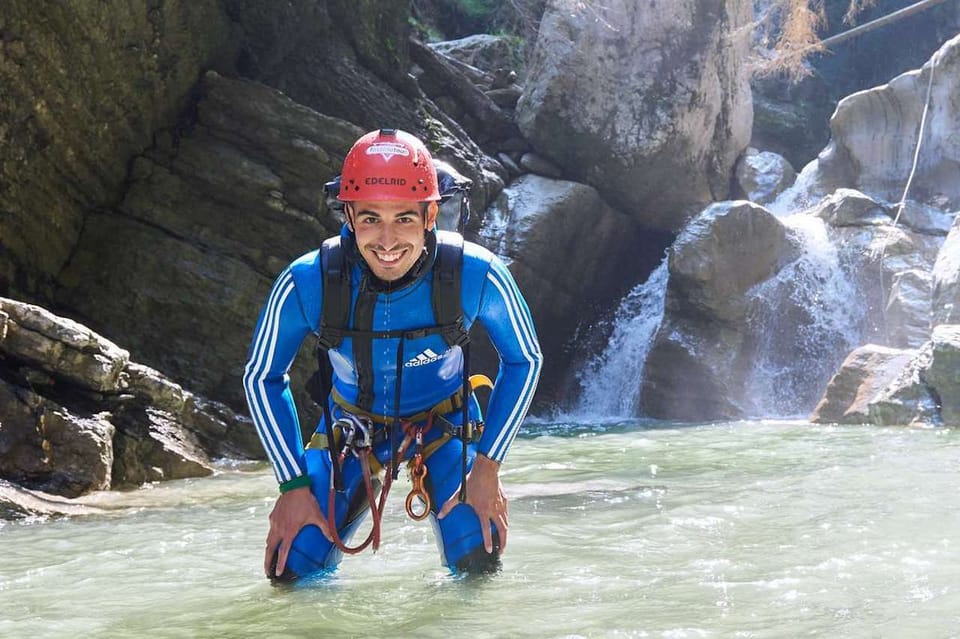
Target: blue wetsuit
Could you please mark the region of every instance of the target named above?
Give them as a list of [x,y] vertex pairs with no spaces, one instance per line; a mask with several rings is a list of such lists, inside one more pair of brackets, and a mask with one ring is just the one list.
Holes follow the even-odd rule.
[[[244,375],[244,386],[251,414],[279,482],[284,483],[306,475],[322,511],[326,516],[331,473],[328,450],[304,447],[287,373],[306,335],[319,332],[323,294],[320,250],[315,250],[294,261],[278,277],[258,320]],[[468,469],[477,453],[502,461],[532,401],[543,360],[529,311],[508,269],[498,257],[478,245],[465,241],[460,293],[466,329],[479,319],[500,356],[500,366],[488,404],[482,439],[468,446]],[[400,393],[400,416],[410,416],[430,409],[461,388],[463,356],[460,346],[449,347],[440,335],[404,340],[402,356],[404,363]],[[460,504],[440,522],[435,513],[457,489],[461,480],[461,441],[451,438],[427,458],[427,486],[432,502],[432,517],[445,564],[453,568],[483,545],[479,519],[469,506]],[[432,255],[422,273],[400,289],[378,293],[373,310],[372,331],[420,328],[434,324],[432,301]],[[398,338],[376,338],[372,344],[372,414],[390,416],[394,415]],[[288,568],[298,577],[337,565],[342,554],[313,526],[306,526],[296,538],[288,560]],[[329,354],[333,370],[333,387],[346,403],[356,404],[360,393],[352,339],[348,337]],[[352,518],[352,501],[363,484],[358,461],[351,455],[344,464],[345,493],[337,493],[336,520],[344,540],[357,528],[361,518]],[[372,275],[358,257],[351,265],[352,323],[361,286],[369,286]],[[389,437],[373,449],[380,463],[390,458]],[[454,425],[462,422],[460,409],[444,416]],[[442,435],[435,427],[425,434],[426,445]],[[352,236],[344,226],[340,241],[352,243]],[[475,401],[470,407],[472,420],[481,417]],[[327,426],[322,419],[316,431],[325,434]],[[332,404],[334,420],[342,409]]]

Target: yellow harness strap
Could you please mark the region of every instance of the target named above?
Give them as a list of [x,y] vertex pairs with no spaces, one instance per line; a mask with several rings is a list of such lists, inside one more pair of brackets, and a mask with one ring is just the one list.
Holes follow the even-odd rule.
[[[462,392],[458,392],[431,408],[402,420],[413,423],[426,420],[430,413],[443,415],[462,408]],[[392,417],[373,414],[362,410],[346,401],[334,388],[331,394],[335,402],[343,409],[354,414],[366,416],[376,423],[386,425],[393,421]],[[493,389],[493,383],[488,376],[481,374],[475,374],[470,376],[468,380],[472,391],[484,387]],[[306,448],[324,450],[329,449],[327,433],[315,432]],[[422,458],[425,459],[451,439],[451,435],[446,433],[423,448]],[[382,470],[382,466],[374,455],[370,457],[371,472],[376,475]],[[341,433],[339,429],[334,429],[335,444],[339,444]],[[412,464],[412,459],[408,464]]]

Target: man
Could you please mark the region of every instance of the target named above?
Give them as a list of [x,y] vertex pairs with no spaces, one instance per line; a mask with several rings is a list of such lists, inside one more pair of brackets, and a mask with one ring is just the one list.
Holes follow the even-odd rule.
[[[338,237],[291,263],[276,281],[258,321],[245,372],[244,386],[253,419],[280,483],[281,494],[271,514],[264,568],[271,580],[287,581],[334,568],[348,548],[342,540],[356,530],[367,509],[373,512],[373,529],[362,547],[378,543],[379,523],[371,475],[386,468],[385,493],[402,460],[409,460],[415,490],[406,501],[411,516],[431,517],[445,563],[454,571],[481,572],[496,570],[507,541],[508,509],[499,474],[500,465],[528,409],[538,381],[542,358],[528,308],[505,265],[488,250],[435,228],[441,196],[434,162],[422,142],[404,131],[383,129],[361,136],[346,156],[337,194],[347,220]],[[321,385],[325,413],[309,445],[304,449],[287,373],[305,336],[316,333],[332,371]],[[479,319],[500,355],[500,366],[480,435],[480,408],[465,382],[470,357],[466,331]]]

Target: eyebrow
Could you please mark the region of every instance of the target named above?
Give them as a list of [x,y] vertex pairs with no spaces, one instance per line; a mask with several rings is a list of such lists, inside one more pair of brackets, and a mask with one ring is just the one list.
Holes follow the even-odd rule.
[[[382,218],[382,215],[378,212],[370,210],[365,209],[357,212],[358,216],[363,215],[374,216],[372,217]],[[410,210],[400,212],[396,216],[414,215],[419,216],[420,212],[411,208]]]

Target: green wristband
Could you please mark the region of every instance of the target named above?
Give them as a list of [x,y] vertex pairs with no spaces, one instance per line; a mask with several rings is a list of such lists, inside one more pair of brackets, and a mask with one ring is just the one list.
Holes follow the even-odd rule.
[[279,486],[279,490],[281,494],[299,488],[311,486],[311,481],[309,475],[302,475],[282,483]]

